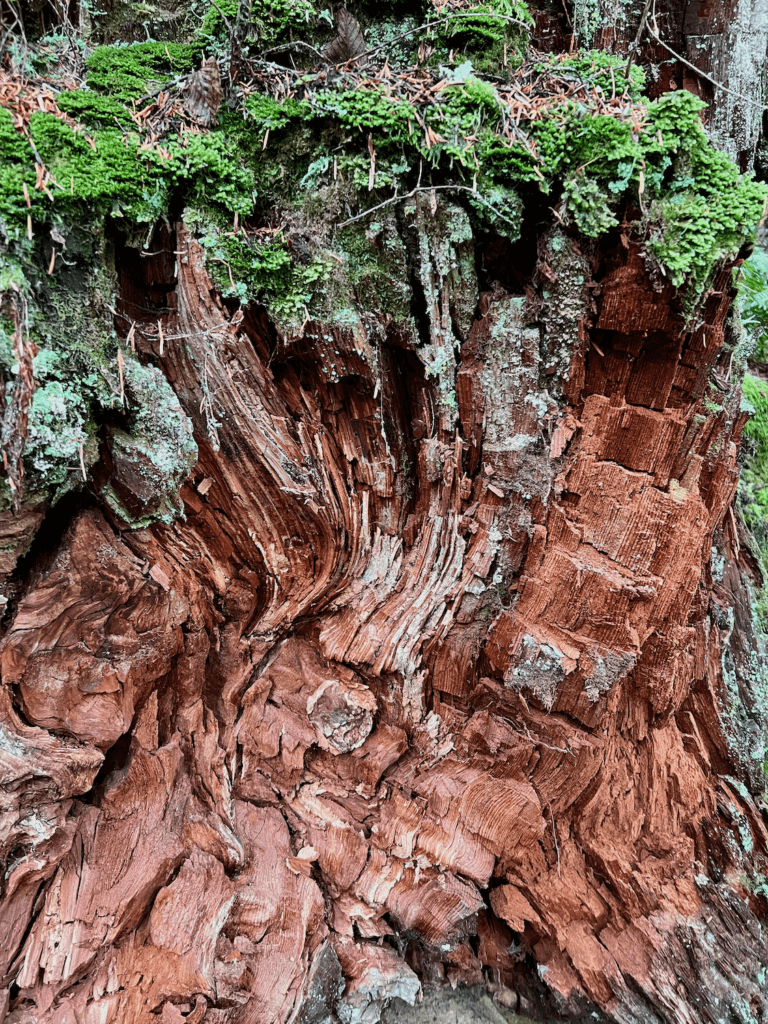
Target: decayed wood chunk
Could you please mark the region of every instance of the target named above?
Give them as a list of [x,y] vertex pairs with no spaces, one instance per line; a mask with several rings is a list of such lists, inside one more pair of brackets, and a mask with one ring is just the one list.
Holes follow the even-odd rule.
[[419,979],[400,958],[389,948],[376,945],[355,943],[340,937],[333,943],[347,980],[343,1001],[338,1004],[339,1020],[344,1024],[364,1024],[368,1021],[378,1019],[378,1012],[388,999],[397,998],[413,1005],[420,989]]
[[347,753],[363,745],[373,726],[373,716],[376,709],[376,701],[371,691],[360,682],[329,679],[323,681],[307,700],[307,712],[310,722],[315,726],[318,743],[322,748],[340,753]]
[[[420,195],[403,211],[402,230],[425,301],[423,345],[387,343],[388,320],[371,313],[363,329],[307,323],[298,337],[276,337],[264,314],[251,310],[231,320],[212,289],[200,248],[178,224],[167,248],[183,253],[165,321],[166,348],[136,328],[140,354],[161,366],[194,428],[200,458],[183,490],[185,520],[130,531],[95,506],[77,511],[50,553],[34,559],[0,646],[0,841],[6,868],[0,899],[2,990],[11,1024],[75,1021],[234,1024],[374,1024],[388,998],[416,999],[420,984],[485,983],[506,1005],[591,1013],[595,1005],[616,1021],[676,1020],[712,1024],[737,1003],[764,1014],[760,964],[768,959],[760,896],[746,885],[768,852],[753,763],[732,741],[722,657],[729,642],[742,702],[752,700],[746,675],[749,596],[736,568],[714,580],[709,566],[713,543],[746,573],[731,515],[741,414],[708,415],[702,399],[708,372],[721,356],[728,295],[714,290],[702,310],[712,343],[682,333],[671,290],[655,294],[634,249],[604,255],[602,303],[576,332],[563,410],[543,395],[555,314],[540,295],[544,342],[523,300],[500,289],[478,294],[469,224],[459,207]],[[561,231],[561,249],[578,270],[573,301],[583,301],[588,260]],[[199,382],[200,367],[226,416],[210,417]]]

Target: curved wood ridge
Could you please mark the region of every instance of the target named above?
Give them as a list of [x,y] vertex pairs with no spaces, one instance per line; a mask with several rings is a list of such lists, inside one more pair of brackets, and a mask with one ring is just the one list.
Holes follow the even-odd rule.
[[[421,193],[385,224],[409,257],[419,330],[367,313],[345,328],[307,321],[297,336],[279,337],[263,313],[230,314],[215,294],[199,246],[180,225],[122,285],[124,299],[160,290],[169,309],[159,336],[149,319],[136,330],[142,359],[161,367],[192,424],[200,458],[182,492],[185,516],[171,525],[127,530],[99,499],[76,513],[53,552],[37,559],[2,647],[0,762],[5,790],[0,835],[10,866],[2,888],[0,951],[10,1022],[318,1023],[375,1021],[387,997],[416,998],[420,984],[485,982],[507,1006],[601,1012],[616,1021],[712,1023],[737,1004],[764,1020],[766,939],[756,916],[766,904],[739,881],[768,851],[768,833],[758,805],[759,763],[729,732],[730,685],[749,708],[746,565],[731,507],[737,481],[738,409],[706,410],[703,395],[711,369],[727,374],[728,274],[720,275],[695,331],[686,333],[669,286],[655,289],[632,245],[592,257],[557,228],[544,235],[527,295],[478,289],[472,236],[463,210]],[[139,501],[140,484],[114,460],[112,482],[126,502]],[[732,567],[718,578],[710,555],[714,545]]]

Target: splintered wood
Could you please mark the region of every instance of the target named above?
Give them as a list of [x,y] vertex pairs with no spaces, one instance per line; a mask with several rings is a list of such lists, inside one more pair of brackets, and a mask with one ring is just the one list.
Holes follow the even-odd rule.
[[[513,1009],[520,1002],[568,1015],[596,1006],[617,1021],[673,1020],[715,1024],[735,998],[759,1017],[765,993],[755,973],[768,952],[756,915],[766,906],[745,881],[768,854],[768,832],[751,794],[757,783],[729,740],[723,659],[733,628],[744,630],[750,596],[737,570],[738,525],[728,515],[737,481],[738,406],[710,414],[704,403],[706,380],[722,359],[728,294],[713,289],[702,314],[705,327],[686,334],[670,290],[654,293],[637,252],[623,247],[592,267],[604,286],[598,305],[584,308],[567,380],[580,382],[563,409],[542,388],[552,350],[526,300],[500,288],[479,294],[471,239],[459,208],[421,194],[385,223],[418,253],[425,307],[423,331],[371,314],[353,328],[306,322],[297,337],[277,337],[262,311],[229,319],[205,272],[202,250],[180,224],[154,244],[187,259],[167,266],[168,314],[134,325],[137,350],[160,361],[194,429],[200,459],[184,489],[185,517],[173,524],[121,530],[105,507],[84,506],[28,573],[0,648],[0,834],[6,865],[1,898],[0,960],[9,1024],[187,1022],[214,1024],[374,1024],[388,998],[417,999],[421,984],[483,983]],[[748,646],[725,661],[746,705]],[[224,415],[208,418],[200,370]],[[122,276],[136,311],[144,283]],[[731,562],[725,573],[710,568],[712,545]],[[538,256],[553,281],[548,235]],[[536,104],[531,91],[510,96],[510,104]]]

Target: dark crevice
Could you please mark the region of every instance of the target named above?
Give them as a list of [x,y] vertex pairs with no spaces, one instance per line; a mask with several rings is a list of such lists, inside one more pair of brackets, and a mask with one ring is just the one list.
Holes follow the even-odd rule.
[[133,731],[135,726],[135,718],[129,729],[106,751],[102,765],[92,784],[91,791],[82,799],[86,802],[92,802],[94,791],[103,784],[113,772],[122,771],[127,765]]
[[2,622],[3,632],[12,622],[23,594],[38,576],[43,575],[50,570],[66,531],[77,514],[97,505],[97,497],[89,484],[84,488],[69,491],[48,509],[34,536],[29,548],[19,559],[5,589],[5,595],[8,600]]
[[491,291],[496,283],[506,292],[513,295],[524,295],[534,276],[539,254],[539,239],[551,228],[552,222],[551,208],[557,206],[560,197],[557,190],[546,196],[536,191],[524,197],[524,212],[521,223],[519,237],[513,241],[493,228],[488,228],[482,223],[476,225],[474,232],[479,291]]
[[413,233],[413,226],[408,223],[401,208],[398,205],[395,209],[398,232],[404,243],[407,261],[410,290],[410,309],[421,344],[428,345],[431,341],[431,328],[427,302],[425,292],[417,271],[416,262],[416,255],[413,250],[414,247],[410,240]]

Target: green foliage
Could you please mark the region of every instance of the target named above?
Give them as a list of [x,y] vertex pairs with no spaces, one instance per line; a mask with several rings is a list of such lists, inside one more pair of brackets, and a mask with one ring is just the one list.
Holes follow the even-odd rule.
[[58,105],[61,110],[89,128],[114,127],[116,123],[122,128],[135,129],[135,125],[124,105],[112,97],[84,90],[75,90],[60,94],[57,98]]
[[[201,204],[210,203],[229,213],[249,214],[253,207],[253,174],[244,166],[236,144],[220,132],[181,136],[169,141],[167,149],[152,147],[139,148],[140,137],[112,128],[96,130],[90,139],[51,113],[34,113],[30,120],[30,135],[53,180],[49,185],[52,201],[35,188],[34,158],[29,144],[13,130],[6,131],[8,113],[0,108],[0,154],[4,157],[0,174],[0,219],[5,215],[6,233],[21,239],[27,210],[22,187],[26,183],[34,216],[44,219],[53,213],[93,221],[95,230],[106,215],[144,222],[153,221],[164,212],[172,191],[183,189],[192,200]],[[70,105],[77,95],[91,101],[91,93],[69,93]],[[14,228],[7,226],[12,217],[16,222]]]
[[589,114],[579,104],[569,103],[556,112],[558,116],[538,122],[531,126],[531,136],[535,141],[547,175],[569,177],[580,174],[582,168],[589,167],[590,176],[603,181],[606,190],[616,196],[625,190],[643,156],[638,140],[633,134],[631,124],[609,116]]
[[297,31],[304,29],[315,21],[317,14],[314,4],[308,0],[253,0],[251,11],[251,20],[261,27],[260,37],[277,39],[291,30]]
[[[30,197],[34,192],[36,177],[30,148],[26,140],[14,129],[11,117],[7,110],[0,106],[0,238],[4,237],[6,240],[23,238],[23,227],[27,212],[23,189],[26,184]],[[34,197],[38,206],[39,193]]]
[[768,362],[768,255],[761,249],[756,249],[734,274],[734,282],[738,288],[738,305],[743,326],[754,338],[754,356],[760,362]]
[[89,210],[104,213],[117,202],[124,208],[132,208],[141,199],[148,175],[137,155],[138,137],[127,137],[117,128],[99,131],[94,134],[91,145],[83,134],[79,134],[53,114],[37,113],[30,118],[30,132],[37,149],[54,181],[54,207],[66,209],[84,203]]
[[282,323],[305,318],[307,305],[311,303],[314,288],[325,279],[330,271],[328,264],[320,260],[308,260],[305,264],[291,258],[285,237],[278,232],[267,241],[261,241],[222,229],[211,221],[207,214],[196,211],[188,211],[188,219],[202,232],[201,241],[206,254],[206,263],[213,279],[223,295],[239,299],[243,302],[260,301],[269,306],[272,315]]
[[471,33],[477,41],[493,42],[506,39],[508,25],[515,21],[508,22],[503,19],[514,19],[532,27],[534,22],[526,4],[520,0],[489,0],[474,5],[460,12],[467,17],[453,19],[448,24],[448,35],[454,37]]
[[567,181],[564,188],[568,212],[579,230],[587,237],[597,237],[618,223],[617,219],[610,209],[608,203],[609,198],[595,179],[582,175],[577,178]]
[[341,88],[320,90],[314,94],[311,102],[302,107],[302,116],[308,120],[317,115],[333,117],[341,127],[362,132],[373,133],[387,145],[408,143],[416,125],[414,107],[405,100],[388,96],[381,90],[373,88],[349,89]]
[[241,156],[235,143],[222,132],[212,132],[205,135],[193,135],[172,143],[168,147],[171,157],[168,161],[160,154],[152,154],[155,175],[170,188],[183,189],[194,205],[215,204],[221,211],[246,216],[252,211],[254,200],[254,181],[252,173],[243,165]]
[[246,118],[253,121],[257,132],[269,130],[278,130],[290,124],[292,120],[301,118],[304,114],[306,105],[289,98],[281,103],[268,96],[256,94],[249,97],[244,104]]
[[[689,285],[693,299],[703,290],[715,266],[738,250],[760,215],[766,189],[740,174],[729,159],[710,148],[700,122],[701,101],[682,89],[650,103],[635,102],[633,119],[597,113],[586,99],[554,98],[547,112],[526,125],[529,147],[504,135],[504,107],[496,86],[476,74],[469,60],[445,73],[446,84],[431,102],[418,107],[383,84],[360,84],[354,79],[307,91],[305,98],[247,97],[242,114],[223,110],[220,127],[208,133],[170,136],[161,147],[142,145],[126,107],[156,81],[191,67],[199,51],[194,44],[145,44],[100,47],[88,58],[89,90],[61,94],[61,108],[87,126],[93,137],[75,131],[52,114],[33,114],[30,129],[36,146],[54,179],[52,208],[64,214],[78,210],[90,219],[113,215],[140,222],[158,218],[174,195],[199,208],[210,206],[231,223],[232,215],[249,216],[259,190],[269,203],[298,201],[297,188],[306,192],[328,181],[331,170],[364,190],[369,182],[369,135],[377,153],[374,191],[406,185],[420,163],[431,168],[432,180],[481,188],[471,202],[480,218],[492,219],[494,208],[508,226],[519,220],[519,193],[534,184],[545,192],[562,190],[564,212],[582,233],[595,238],[616,224],[619,204],[628,200],[643,211],[638,226],[675,286]],[[1,185],[0,210],[8,235],[21,240],[26,219],[23,184],[32,196],[33,218],[50,215],[51,203],[34,185],[29,149],[3,111],[0,120]],[[593,51],[540,65],[549,73],[583,80],[607,93],[616,87],[617,59]],[[310,8],[264,2],[258,9],[284,27],[293,18],[310,19]],[[280,151],[284,140],[312,138],[301,154]],[[643,74],[635,68],[628,89],[639,91]],[[273,288],[248,285],[248,295],[277,293]]]
[[87,84],[90,89],[106,93],[113,99],[126,104],[142,98],[173,75],[180,75],[193,69],[201,53],[199,45],[183,43],[144,42],[125,45],[118,44],[97,47],[86,59],[87,75]]
[[766,186],[741,175],[731,159],[711,147],[699,120],[703,102],[683,89],[649,104],[649,128],[645,150],[651,196],[655,199],[650,218],[658,233],[651,243],[651,249],[666,269],[673,284],[678,287],[688,280],[696,294],[705,286],[715,266],[726,257],[735,255],[743,243],[749,239],[761,214],[766,197]]
[[238,8],[238,0],[217,0],[216,6],[210,3],[205,14],[199,32],[200,38],[212,40],[224,34],[226,30],[222,14],[226,16],[230,23],[234,22],[237,16]]
[[492,84],[481,80],[473,76],[466,79],[464,83],[461,98],[464,102],[465,108],[486,108],[493,113],[498,113],[499,102],[497,93]]
[[[161,140],[144,141],[132,116],[138,101],[198,64],[207,39],[221,38],[221,15],[211,7],[194,42],[102,46],[87,57],[87,88],[58,94],[59,109],[77,122],[76,129],[52,113],[34,113],[28,127],[35,151],[0,107],[0,289],[12,280],[36,301],[33,330],[41,347],[36,368],[39,384],[30,425],[29,476],[63,487],[81,458],[91,458],[98,415],[114,403],[114,339],[107,328],[94,336],[64,313],[61,297],[43,272],[51,228],[68,236],[57,274],[79,258],[89,273],[102,257],[94,246],[113,218],[128,232],[184,207],[199,232],[213,279],[226,297],[265,303],[279,323],[302,322],[308,314],[344,317],[350,285],[364,308],[387,308],[409,317],[408,299],[398,284],[408,277],[404,253],[391,247],[393,233],[367,223],[339,232],[334,245],[347,255],[348,283],[334,285],[335,264],[311,238],[300,258],[286,234],[234,234],[234,217],[246,222],[260,207],[309,212],[317,192],[335,186],[337,222],[352,213],[356,202],[371,206],[422,183],[463,186],[462,197],[477,218],[517,238],[527,195],[535,188],[553,196],[563,220],[590,238],[614,228],[620,213],[635,212],[635,233],[644,238],[674,284],[698,296],[719,263],[739,250],[762,212],[766,191],[710,147],[700,122],[701,102],[683,89],[652,102],[641,100],[642,72],[633,67],[626,89],[633,102],[620,117],[609,115],[593,93],[622,94],[624,62],[599,51],[545,59],[539,66],[543,75],[586,85],[564,97],[556,90],[531,121],[518,116],[520,132],[510,134],[503,89],[481,75],[485,56],[499,64],[519,28],[493,14],[528,20],[525,8],[513,0],[491,0],[432,35],[433,44],[446,47],[440,85],[427,100],[400,93],[390,83],[341,74],[333,84],[307,76],[307,89],[284,99],[251,93],[238,111],[223,107],[212,131],[194,134],[172,123]],[[251,9],[260,43],[317,25],[321,13],[307,0],[258,0]],[[768,500],[768,439],[758,416],[746,431],[758,453],[745,473],[746,503],[756,524]],[[755,257],[743,270],[742,314],[747,325],[768,322],[768,258]],[[9,331],[0,329],[0,360],[12,376]],[[38,156],[48,169],[47,191],[36,187]],[[228,18],[236,18],[237,0],[219,3]],[[373,175],[369,143],[376,153]],[[458,52],[449,64],[447,47]]]
[[[744,379],[743,386],[744,397],[753,411],[753,415],[744,427],[744,434],[757,442],[758,465],[765,470],[766,488],[768,488],[768,382],[747,374]],[[761,504],[768,508],[768,490]]]
[[[372,134],[377,150],[408,152],[430,164],[433,169],[467,182],[480,170],[487,187],[509,188],[539,178],[544,192],[562,182],[566,213],[583,233],[594,238],[615,225],[618,203],[628,195],[643,213],[639,227],[648,234],[651,249],[677,288],[688,284],[689,305],[693,305],[717,265],[734,254],[749,237],[761,213],[766,194],[766,187],[740,174],[730,159],[711,148],[700,122],[701,101],[683,89],[650,103],[638,103],[634,121],[597,113],[581,101],[569,100],[553,103],[549,115],[530,123],[527,131],[537,154],[500,136],[502,117],[501,104],[495,86],[473,74],[468,63],[449,75],[450,84],[440,92],[438,101],[416,111],[412,104],[377,87],[327,89],[315,94],[310,105],[295,104],[290,116],[305,119],[332,115],[344,129]],[[617,63],[599,52],[558,62],[558,73],[590,74],[606,92]],[[631,89],[639,90],[643,77],[639,71],[631,81]],[[434,134],[427,140],[419,120]]]
[[[742,445],[744,452],[744,464],[740,473],[738,497],[742,517],[752,533],[756,546],[755,553],[760,561],[764,576],[768,580],[768,381],[747,374],[743,380],[744,409],[752,413],[752,417],[744,427]],[[768,588],[764,587],[759,593],[757,601],[757,611],[764,629],[768,629]]]
[[645,85],[645,72],[634,63],[630,69],[629,78],[626,77],[627,58],[618,56],[601,50],[587,50],[563,56],[548,55],[546,62],[540,66],[542,70],[554,70],[566,77],[572,75],[575,79],[601,88],[606,97],[623,94],[625,87],[633,100],[641,99]]
[[[305,31],[316,23],[318,15],[314,4],[308,0],[252,0],[248,37],[262,44],[275,43],[295,32]],[[209,4],[198,33],[198,38],[202,41],[212,42],[219,39],[228,40],[228,34],[222,13],[232,25],[236,22],[238,11],[238,0],[217,0],[217,5]]]
[[520,0],[488,0],[461,11],[462,17],[454,17],[438,33],[450,50],[458,51],[462,57],[470,57],[478,71],[486,73],[496,73],[504,58],[505,46],[507,50],[507,60],[519,50],[524,50],[527,44],[529,32],[527,26],[533,26],[533,20],[526,4]]
[[[355,79],[308,91],[305,98],[247,97],[242,114],[223,110],[220,127],[208,133],[170,136],[162,146],[142,146],[126,106],[158,79],[191,67],[197,52],[193,44],[144,44],[98,48],[87,60],[91,90],[63,93],[60,108],[86,125],[93,137],[77,132],[52,114],[34,114],[29,129],[52,177],[53,204],[35,187],[28,143],[16,133],[6,112],[0,110],[0,214],[7,236],[22,240],[26,218],[23,184],[32,198],[32,217],[79,212],[90,220],[110,215],[147,223],[161,216],[174,194],[195,207],[211,206],[230,223],[234,214],[249,216],[257,191],[269,202],[296,202],[301,194],[328,182],[331,170],[359,188],[367,188],[370,164],[368,136],[377,151],[374,191],[406,186],[419,162],[431,168],[432,181],[451,181],[482,190],[470,200],[480,218],[492,219],[494,208],[508,226],[519,222],[520,191],[535,185],[545,192],[562,189],[564,214],[586,235],[594,238],[616,225],[618,206],[628,198],[643,211],[637,228],[647,233],[650,248],[677,287],[688,283],[694,300],[719,262],[738,251],[761,213],[766,189],[740,174],[730,160],[709,146],[699,118],[702,102],[683,89],[650,103],[636,102],[633,120],[596,112],[585,99],[554,99],[546,114],[527,124],[528,147],[503,135],[504,108],[495,85],[478,76],[468,61],[445,73],[446,84],[430,103],[418,107],[383,84],[358,84]],[[616,84],[617,60],[599,51],[541,64],[550,73],[581,78],[606,92]],[[248,283],[247,294],[278,294],[274,288]],[[271,17],[287,17],[288,7],[270,5]],[[641,88],[642,72],[630,76],[630,92]],[[300,142],[299,149],[281,150],[289,137]]]

